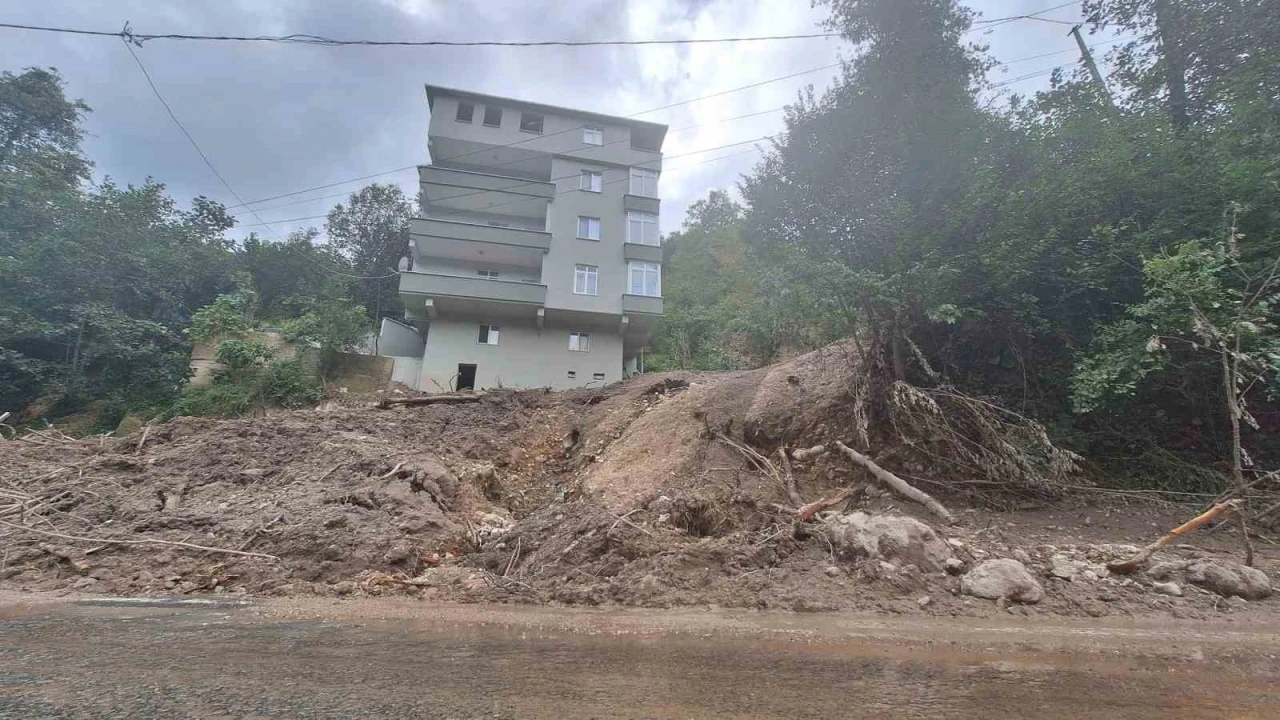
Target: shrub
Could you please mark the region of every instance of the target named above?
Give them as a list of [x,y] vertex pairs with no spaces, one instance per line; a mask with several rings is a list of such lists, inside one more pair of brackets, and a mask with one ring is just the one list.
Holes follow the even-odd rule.
[[260,399],[267,405],[296,409],[319,401],[323,395],[323,387],[315,376],[306,370],[299,358],[273,361],[263,372],[259,381]]

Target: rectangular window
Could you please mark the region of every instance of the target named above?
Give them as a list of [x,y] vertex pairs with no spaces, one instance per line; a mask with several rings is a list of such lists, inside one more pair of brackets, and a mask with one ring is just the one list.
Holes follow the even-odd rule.
[[543,133],[544,117],[542,114],[529,112],[521,112],[520,129],[526,132],[539,133]]
[[477,272],[479,277],[490,279],[499,279],[499,271],[493,270],[478,270]]
[[630,169],[630,194],[640,196],[654,198],[658,197],[657,185],[659,173],[655,170],[634,167]]
[[459,102],[457,107],[456,116],[456,120],[460,122],[469,123],[473,122],[474,110],[474,104],[470,102]]
[[576,379],[576,371],[569,370],[571,371],[567,371],[567,378],[570,379]]
[[602,192],[603,177],[601,172],[596,171],[582,170],[580,178],[580,189],[592,192]]
[[584,126],[583,131],[583,143],[585,144],[598,146],[603,145],[603,128],[592,126]]
[[503,111],[501,107],[486,105],[484,110],[483,123],[485,126],[498,127],[501,125]]
[[478,344],[498,345],[499,337],[499,326],[490,324],[480,324],[478,331]]
[[579,264],[575,265],[574,284],[574,294],[597,295],[598,266]]
[[593,373],[593,379],[598,380],[605,380],[605,373],[601,372]]
[[584,333],[576,332],[569,335],[569,350],[581,352],[589,352],[590,346],[590,333]]
[[660,265],[656,263],[634,261],[629,263],[629,294],[656,297],[661,297],[660,270]]
[[654,214],[635,211],[628,211],[627,216],[627,242],[639,244],[658,246],[661,244],[658,226],[658,216]]
[[578,222],[577,237],[581,239],[597,240],[601,240],[601,222],[600,218],[584,216],[578,216]]

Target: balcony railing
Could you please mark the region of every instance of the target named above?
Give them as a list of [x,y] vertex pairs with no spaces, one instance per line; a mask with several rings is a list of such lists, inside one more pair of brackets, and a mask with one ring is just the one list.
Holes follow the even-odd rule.
[[545,285],[515,281],[419,272],[401,272],[400,277],[400,292],[425,296],[465,298],[540,305],[545,303],[547,289]]
[[624,313],[635,313],[657,315],[663,314],[663,299],[659,297],[646,296],[629,294],[622,295],[622,308]]
[[411,224],[411,235],[418,236],[491,243],[547,251],[551,244],[551,233],[512,227],[506,227],[483,224],[452,221],[430,218],[414,218]]

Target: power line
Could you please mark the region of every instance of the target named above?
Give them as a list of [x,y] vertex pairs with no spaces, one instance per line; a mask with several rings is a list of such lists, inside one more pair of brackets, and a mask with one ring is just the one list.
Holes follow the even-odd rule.
[[[689,99],[637,112],[622,117],[630,118],[733,93],[837,67],[840,63],[836,63],[817,67]],[[503,149],[581,130],[585,126],[575,126],[558,132],[532,136],[508,143],[484,148],[444,158],[437,158],[437,162],[453,161],[497,149]],[[413,165],[351,179],[264,198],[228,208],[233,209],[244,206],[258,204],[269,201],[348,183],[403,171],[418,167]]]
[[135,33],[127,28],[113,32],[61,27],[0,23],[0,28],[101,37],[114,37],[136,44],[157,40],[213,41],[314,45],[330,47],[362,46],[385,47],[584,47],[607,46],[685,45],[811,39],[839,37],[840,33],[815,33],[717,38],[694,38],[627,40],[565,40],[499,41],[491,40],[469,41],[432,40],[420,41],[352,39],[344,40],[308,34],[292,34],[280,36],[213,35],[172,33],[156,34]]
[[[479,190],[474,192],[451,196],[449,199],[454,200],[475,195],[507,191],[532,184],[542,184],[579,177],[578,173],[568,175],[553,177],[545,181],[529,181],[502,188]],[[666,159],[671,159],[690,156],[762,141],[773,138],[771,135],[758,138],[726,144],[715,147],[673,155]],[[753,147],[751,150],[720,156],[696,163],[664,169],[664,172],[673,172],[690,168],[744,154],[755,151]],[[270,223],[260,223],[243,225],[239,227],[254,227],[258,225],[297,222],[326,218],[327,214],[277,220]],[[486,205],[484,209],[503,206],[511,203],[511,201]],[[630,181],[630,177],[610,181],[603,184],[613,184]]]
[[[8,23],[0,23],[0,28],[26,31],[68,34],[93,37],[119,38],[130,44],[141,46],[145,42],[160,40],[183,41],[236,42],[311,45],[330,47],[364,46],[369,47],[588,47],[613,46],[690,45],[835,38],[841,37],[841,33],[833,32],[715,38],[664,38],[637,40],[543,40],[521,41],[477,40],[460,41],[442,40],[410,41],[406,40],[340,39],[302,33],[283,35],[221,35],[170,33],[149,34],[133,32],[127,23],[121,31],[105,31],[76,28]],[[1074,4],[1070,2],[1035,13],[974,21],[975,25],[989,26],[1027,19],[1041,19],[1036,16]]]
[[[151,89],[166,111],[173,122],[180,130],[206,165],[236,201],[243,203],[243,201],[225,178],[215,167],[191,134],[178,118],[155,84],[145,66],[134,51],[132,46],[126,42],[125,47],[141,71]],[[254,212],[254,217],[261,222],[261,218]],[[268,229],[274,237],[275,235],[268,225]]]
[[[755,117],[784,111],[788,107],[784,106],[773,108],[715,120],[704,123],[693,124],[669,130],[668,135],[717,124]],[[265,211],[341,197],[352,195],[351,190],[337,193],[315,197],[267,207],[258,207],[258,211]],[[629,141],[625,140],[607,142],[602,147]],[[497,164],[493,167],[509,165],[511,162]],[[242,210],[231,213],[236,214],[247,212],[249,210]]]
[[[987,30],[996,26],[1010,23],[1021,20],[1046,20],[1037,16],[1077,4],[1078,0],[1073,1],[1060,4],[1034,13],[996,18],[988,20],[976,20],[972,24],[976,26],[980,25],[983,27],[974,27],[967,31],[969,33],[983,30]],[[1066,21],[1049,20],[1049,22],[1061,23]]]

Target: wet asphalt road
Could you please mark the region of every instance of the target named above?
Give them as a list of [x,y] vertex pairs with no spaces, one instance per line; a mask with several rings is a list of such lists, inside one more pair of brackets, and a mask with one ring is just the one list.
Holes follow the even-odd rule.
[[347,601],[302,601],[241,607],[91,605],[0,599],[0,718],[628,718],[865,717],[1280,718],[1280,625],[1239,627],[1175,622],[1128,626],[1017,624],[824,616],[582,612]]

